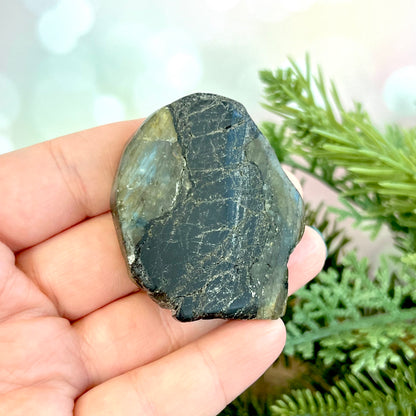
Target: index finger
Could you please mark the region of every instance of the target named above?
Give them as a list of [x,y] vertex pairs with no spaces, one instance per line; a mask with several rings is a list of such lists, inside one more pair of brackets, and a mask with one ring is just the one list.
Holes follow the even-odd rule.
[[87,217],[92,217],[109,210],[109,196],[115,173],[125,144],[141,123],[137,119],[103,126],[72,134],[0,156],[0,193],[2,200],[0,207],[0,239],[15,252],[37,244],[83,220]]

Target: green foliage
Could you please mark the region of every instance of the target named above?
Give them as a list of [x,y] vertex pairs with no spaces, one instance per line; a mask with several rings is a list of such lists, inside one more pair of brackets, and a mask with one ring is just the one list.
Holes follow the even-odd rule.
[[[292,59],[290,68],[275,71],[261,71],[260,76],[265,85],[265,107],[282,118],[282,123],[278,126],[270,122],[263,123],[263,130],[281,160],[316,177],[336,191],[345,208],[332,209],[341,220],[353,217],[357,226],[366,227],[375,235],[383,224],[389,226],[403,255],[389,264],[384,257],[373,279],[369,279],[369,268],[365,259],[360,262],[352,252],[340,262],[340,254],[345,238],[336,249],[337,257],[315,283],[297,293],[297,301],[290,312],[286,354],[300,353],[305,359],[320,358],[326,365],[349,360],[354,371],[378,369],[397,361],[401,354],[412,358],[416,335],[413,325],[416,319],[414,292],[416,261],[416,129],[405,130],[395,126],[388,126],[383,134],[376,128],[360,104],[355,103],[353,110],[345,110],[333,81],[328,91],[322,71],[318,67],[317,76],[312,76],[309,58],[307,55],[304,72]],[[331,246],[341,232],[333,228],[327,237]],[[327,230],[329,221],[321,225]]]
[[[322,386],[317,390],[296,390],[285,396],[271,408],[274,415],[412,415],[416,413],[415,351],[416,339],[416,129],[403,129],[396,126],[388,126],[382,131],[375,127],[369,116],[359,103],[354,103],[348,111],[343,105],[333,82],[327,83],[320,68],[313,76],[308,55],[304,71],[292,60],[290,68],[261,72],[260,76],[265,85],[265,108],[281,117],[280,125],[266,121],[262,127],[281,161],[314,176],[337,192],[343,208],[331,208],[338,217],[338,225],[330,227],[326,214],[319,219],[320,206],[309,218],[323,233],[329,244],[329,258],[323,271],[314,282],[302,289],[289,301],[287,330],[288,336],[285,353],[308,360],[325,375],[329,375],[331,366],[336,368],[335,378],[342,379],[325,394]],[[346,218],[352,218],[355,225],[375,236],[383,225],[389,227],[401,254],[395,258],[379,257],[380,266],[372,273],[367,259],[359,260],[353,251],[342,257],[347,240],[340,225]],[[402,363],[402,358],[411,363],[407,369]],[[370,378],[363,374],[374,374]]]
[[[328,91],[322,71],[318,67],[317,76],[312,75],[308,56],[304,72],[293,60],[289,69],[278,69],[274,74],[270,71],[261,71],[260,76],[265,86],[265,108],[282,117],[282,123],[278,126],[270,122],[264,123],[263,131],[269,139],[281,160],[316,177],[333,188],[345,202],[345,209],[338,212],[344,217],[354,217],[358,226],[365,222],[375,235],[382,224],[388,225],[394,233],[400,247],[414,250],[416,243],[416,129],[405,130],[395,126],[388,126],[383,133],[378,130],[360,104],[354,103],[353,110],[345,110],[333,81]],[[300,163],[294,155],[302,157]]]
[[[334,84],[326,81],[320,68],[313,75],[308,55],[303,70],[292,59],[290,68],[259,72],[265,87],[265,108],[280,117],[280,123],[266,122],[261,127],[282,162],[313,176],[332,188],[338,195],[343,207],[329,209],[338,216],[335,224],[321,204],[314,211],[307,207],[307,221],[321,231],[328,244],[328,257],[324,269],[316,279],[289,299],[286,317],[287,335],[285,354],[308,361],[311,371],[319,372],[318,383],[324,385],[311,384],[316,389],[291,391],[267,407],[267,402],[247,393],[235,401],[227,414],[249,415],[271,414],[275,416],[308,415],[416,415],[416,128],[406,130],[397,126],[388,126],[382,131],[375,127],[368,114],[359,103],[353,103],[352,109],[345,109]],[[343,232],[344,219],[354,219],[355,226],[368,231],[375,236],[383,225],[390,229],[399,252],[395,258],[379,254],[378,267],[370,265],[368,259],[359,259],[355,251],[345,252],[350,239]]]
[[285,351],[287,355],[299,354],[305,359],[321,359],[327,367],[337,362],[349,361],[352,371],[357,372],[364,370],[373,371],[386,368],[389,363],[397,363],[403,355],[409,359],[414,357],[414,348],[416,344],[416,275],[413,269],[405,264],[388,262],[384,257],[373,279],[369,279],[369,270],[366,258],[359,261],[354,252],[349,252],[342,261],[342,272],[332,268],[320,274],[318,280],[306,288],[300,289],[296,294],[297,301],[292,311],[292,319],[287,324],[288,336]]
[[305,213],[305,223],[314,227],[321,233],[325,241],[327,248],[327,258],[323,270],[327,270],[330,266],[340,268],[340,262],[345,251],[345,247],[351,242],[350,238],[346,235],[345,230],[336,222],[331,219],[328,211],[324,206],[322,201],[316,208],[312,209],[310,205],[306,202]]
[[381,415],[390,416],[413,416],[416,412],[416,371],[413,365],[407,366],[399,361],[397,368],[375,373],[371,377],[360,374],[346,376],[345,380],[339,381],[325,395],[318,391],[313,392],[309,390],[295,390],[291,396],[285,395],[270,407],[273,416],[294,416],[309,415],[336,416],[356,416],[360,415],[377,416]]
[[222,416],[232,416],[236,415],[241,416],[251,416],[255,415],[268,416],[272,416],[271,408],[275,401],[270,397],[265,398],[257,395],[250,389],[242,394],[224,409],[220,414]]

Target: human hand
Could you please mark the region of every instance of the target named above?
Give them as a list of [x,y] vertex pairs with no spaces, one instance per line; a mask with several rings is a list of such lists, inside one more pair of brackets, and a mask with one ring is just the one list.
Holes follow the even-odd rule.
[[[258,378],[281,352],[285,341],[285,329],[282,321],[230,321],[216,320],[181,323],[172,318],[170,312],[160,308],[130,280],[118,244],[109,209],[110,190],[120,156],[126,141],[139,126],[136,120],[91,129],[0,156],[0,371],[0,415],[89,415],[214,415]],[[304,236],[289,259],[289,293],[293,292],[317,274],[323,265],[325,254],[325,244],[315,231],[307,227]]]

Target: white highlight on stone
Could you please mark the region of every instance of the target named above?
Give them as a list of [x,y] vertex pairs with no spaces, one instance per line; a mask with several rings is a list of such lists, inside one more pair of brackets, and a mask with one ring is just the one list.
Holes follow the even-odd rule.
[[123,120],[125,117],[125,113],[126,113],[124,104],[116,97],[112,95],[103,95],[98,96],[94,101],[93,110],[94,120],[99,124],[104,124]]
[[59,0],[56,6],[48,10],[43,14],[38,23],[38,34],[41,42],[51,53],[64,54],[69,52],[74,49],[80,37],[86,34],[92,28],[95,18],[94,10],[91,4],[88,0]]
[[145,186],[150,186],[154,177],[156,173],[156,166],[154,162],[157,155],[157,150],[159,150],[155,147],[150,151],[151,152],[143,157],[140,164],[140,168],[138,170],[141,176],[142,182]]
[[20,100],[18,92],[16,87],[14,83],[4,74],[0,73],[0,129],[5,129],[9,127],[16,119],[19,113],[20,109]]
[[389,110],[403,117],[410,116],[416,116],[416,65],[411,65],[409,66],[405,66],[395,71],[389,76],[385,82],[383,90],[383,98],[385,103]]
[[134,263],[135,259],[135,254],[129,254],[128,257],[128,262],[130,265]]

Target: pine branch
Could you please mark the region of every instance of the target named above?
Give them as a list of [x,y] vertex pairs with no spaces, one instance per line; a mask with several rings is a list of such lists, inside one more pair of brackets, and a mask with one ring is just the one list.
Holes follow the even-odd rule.
[[403,263],[390,263],[384,258],[372,281],[368,276],[369,272],[366,259],[359,261],[353,252],[344,257],[340,270],[331,269],[319,275],[318,281],[298,291],[296,295],[297,302],[291,311],[291,320],[287,324],[287,340],[285,351],[287,355],[299,354],[305,359],[316,359],[316,355],[328,366],[338,362],[350,362],[352,371],[357,372],[362,370],[373,371],[386,368],[390,363],[395,363],[404,355],[409,359],[415,357],[416,333],[416,275],[413,268]]
[[259,397],[257,393],[256,395],[250,388],[242,394],[227,406],[220,414],[220,416],[250,416],[255,415],[268,416],[272,416],[271,408],[274,401],[272,397]]
[[327,258],[324,267],[324,271],[331,267],[336,268],[340,268],[340,263],[346,247],[351,241],[344,230],[330,217],[329,212],[324,206],[322,201],[316,208],[312,209],[310,205],[306,202],[305,213],[305,222],[311,226],[315,227],[322,234],[326,244],[327,250]]
[[[321,225],[330,237],[329,263],[315,281],[299,291],[288,303],[287,342],[285,352],[325,366],[338,366],[337,378],[349,367],[353,373],[340,382],[327,394],[308,391],[299,391],[278,401],[271,409],[274,415],[342,415],[375,414],[408,415],[415,414],[416,384],[414,366],[407,370],[401,363],[401,359],[414,360],[416,343],[416,201],[416,129],[402,129],[397,126],[387,126],[383,132],[379,130],[359,103],[354,103],[352,110],[344,108],[333,81],[328,85],[319,66],[314,76],[308,55],[304,71],[292,59],[290,68],[261,72],[260,76],[265,85],[265,108],[282,118],[280,125],[268,121],[262,125],[263,132],[270,141],[281,161],[322,181],[339,195],[343,208],[332,209],[340,219],[353,218],[357,227],[369,230],[374,237],[384,223],[390,228],[402,255],[392,259],[382,258],[380,268],[371,277],[366,259],[359,261],[354,253],[350,253],[340,262],[343,247],[348,240],[340,229],[329,227],[325,214],[322,218],[310,213],[310,221]],[[363,371],[375,374],[372,378],[364,377]],[[394,380],[395,387],[388,383],[388,379]],[[388,368],[397,366],[394,373]]]
[[[405,130],[395,126],[387,126],[383,134],[378,130],[360,104],[354,102],[354,109],[350,111],[345,109],[334,84],[328,89],[322,71],[318,67],[317,76],[312,75],[308,55],[306,61],[306,70],[302,71],[292,59],[289,69],[278,69],[274,74],[270,71],[261,71],[260,76],[265,86],[265,108],[280,116],[284,122],[279,126],[269,122],[263,125],[263,131],[271,142],[282,161],[296,168],[304,170],[323,181],[339,193],[354,209],[353,217],[360,219],[359,223],[366,221],[372,223],[374,235],[383,223],[389,225],[399,241],[405,237],[409,240],[412,248],[416,247],[416,169],[416,129]],[[301,156],[301,163],[294,160],[293,155]],[[314,88],[319,92],[314,94]]]
[[416,371],[414,365],[407,366],[403,362],[399,362],[396,369],[390,369],[383,372],[378,372],[369,377],[363,374],[349,375],[343,380],[336,383],[326,395],[318,391],[304,390],[293,390],[290,395],[285,395],[271,407],[272,416],[297,416],[306,415],[311,416],[315,415],[328,416],[356,416],[360,415],[377,416],[381,415],[392,416],[406,416],[414,415],[416,411]]

